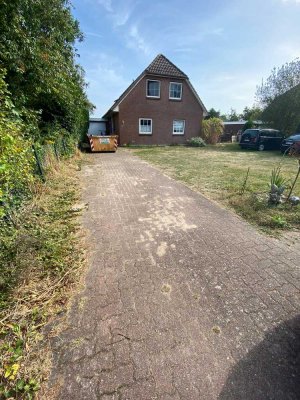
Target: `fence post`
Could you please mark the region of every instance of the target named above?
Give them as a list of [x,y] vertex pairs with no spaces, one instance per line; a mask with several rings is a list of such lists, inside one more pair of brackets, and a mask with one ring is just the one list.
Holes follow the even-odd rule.
[[45,176],[41,162],[39,158],[38,154],[34,145],[32,145],[32,147],[36,161],[36,162],[38,169],[39,175],[40,175],[43,182],[45,182]]
[[54,152],[57,160],[59,161],[59,155],[57,147],[56,142],[54,142]]
[[65,140],[66,139],[62,138],[62,143],[64,151],[65,156],[67,154],[67,150]]

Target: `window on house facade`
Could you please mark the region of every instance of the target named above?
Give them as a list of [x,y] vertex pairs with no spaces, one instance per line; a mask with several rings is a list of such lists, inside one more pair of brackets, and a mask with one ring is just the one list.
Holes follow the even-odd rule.
[[182,83],[180,83],[170,82],[169,91],[169,97],[170,99],[181,100],[182,96]]
[[152,119],[139,118],[139,134],[147,134],[151,135],[152,133]]
[[185,121],[183,120],[174,120],[173,123],[173,135],[182,135],[184,134],[185,126]]
[[146,94],[147,92],[147,97],[160,98],[160,81],[152,80],[147,80],[147,87]]

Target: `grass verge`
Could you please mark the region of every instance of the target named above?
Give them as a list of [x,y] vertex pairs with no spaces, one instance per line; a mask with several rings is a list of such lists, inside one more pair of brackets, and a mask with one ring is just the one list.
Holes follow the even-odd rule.
[[[284,157],[278,152],[267,151],[263,152],[243,150],[236,144],[229,143],[202,148],[180,147],[152,147],[130,150],[143,159],[155,165],[171,177],[183,182],[192,188],[202,193],[207,197],[233,209],[250,222],[255,224],[270,233],[274,234],[286,229],[300,229],[300,210],[298,205],[294,207],[289,204],[282,204],[275,206],[268,204],[267,197],[272,169],[280,164],[283,175],[290,184],[297,172],[298,165],[296,160],[286,156]],[[243,195],[241,194],[248,168],[250,168],[248,177]],[[294,188],[294,193],[300,195],[300,180]]]
[[34,193],[32,200],[1,224],[0,231],[0,263],[2,267],[0,273],[0,377],[0,399],[33,399],[47,376],[51,363],[48,341],[43,329],[49,322],[67,308],[68,301],[79,281],[84,262],[84,250],[78,217],[78,210],[73,207],[80,195],[77,172],[80,159],[78,155],[71,160],[62,161],[49,172],[46,184],[36,184],[33,189]]

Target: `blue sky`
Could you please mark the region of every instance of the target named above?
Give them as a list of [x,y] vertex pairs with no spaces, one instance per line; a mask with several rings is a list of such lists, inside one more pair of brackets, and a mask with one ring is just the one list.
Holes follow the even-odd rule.
[[118,97],[141,72],[147,67],[157,54],[162,53],[188,75],[207,109],[212,107],[226,113],[233,107],[239,112],[246,106],[254,105],[256,87],[262,79],[268,77],[273,67],[277,67],[300,56],[300,0],[211,0],[207,1],[171,0],[73,0],[73,14],[79,21],[86,40],[76,46],[80,55],[79,62],[84,68],[89,86],[87,90],[90,101],[97,106],[93,117],[101,117]]

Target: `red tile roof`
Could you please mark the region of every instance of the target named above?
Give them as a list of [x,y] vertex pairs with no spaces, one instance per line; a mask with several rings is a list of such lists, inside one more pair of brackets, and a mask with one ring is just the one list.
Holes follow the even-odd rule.
[[199,97],[196,91],[190,82],[188,76],[178,68],[169,60],[163,55],[159,54],[143,72],[137,77],[121,95],[114,103],[110,109],[105,113],[104,117],[108,116],[109,112],[114,110],[134,87],[136,86],[142,77],[148,74],[153,75],[159,75],[168,77],[173,78],[171,77],[185,79],[204,111],[205,116],[207,114],[207,110]]
[[159,54],[151,63],[145,70],[144,72],[150,74],[168,76],[186,79],[187,75],[184,73],[178,68],[162,54]]

